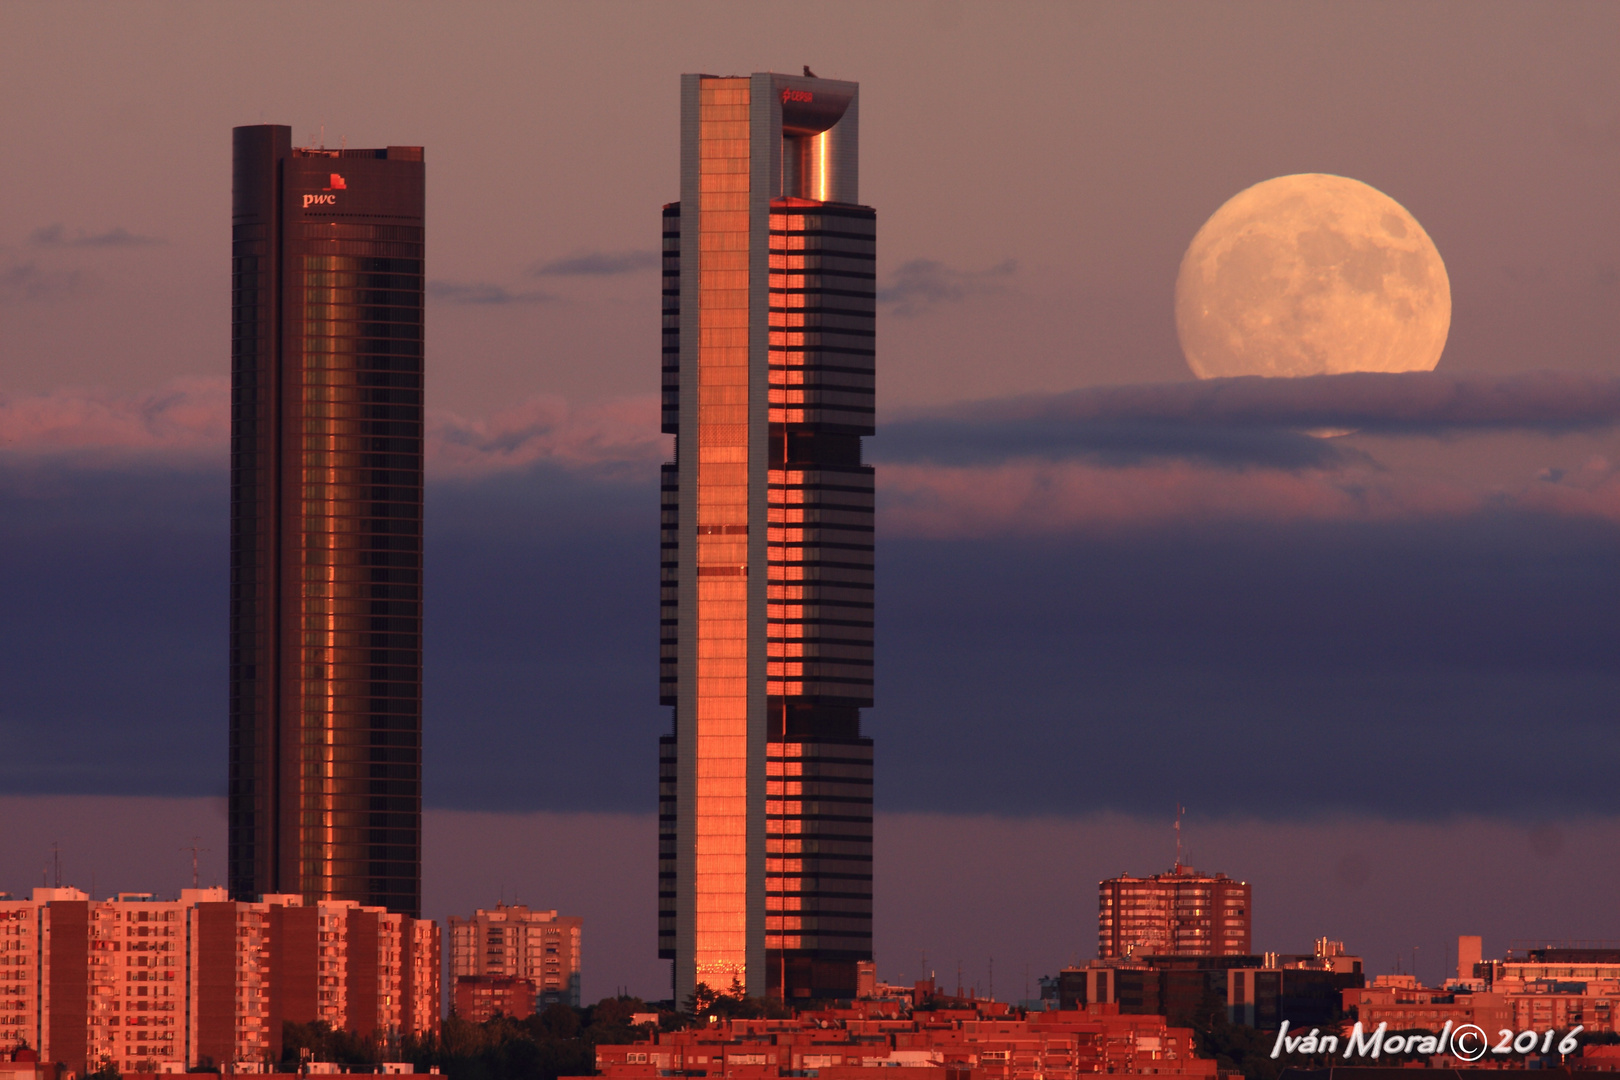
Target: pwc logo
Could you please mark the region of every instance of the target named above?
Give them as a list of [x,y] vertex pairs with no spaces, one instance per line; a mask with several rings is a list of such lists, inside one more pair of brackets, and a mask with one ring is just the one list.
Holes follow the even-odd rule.
[[[336,194],[311,194],[303,195],[303,207],[308,208],[313,205],[336,205]],[[329,185],[322,190],[329,193],[347,189],[346,182],[340,174],[332,173],[329,177]]]
[[781,99],[783,104],[787,104],[793,102],[799,102],[808,103],[813,101],[813,92],[804,90],[797,90],[789,88],[783,90]]

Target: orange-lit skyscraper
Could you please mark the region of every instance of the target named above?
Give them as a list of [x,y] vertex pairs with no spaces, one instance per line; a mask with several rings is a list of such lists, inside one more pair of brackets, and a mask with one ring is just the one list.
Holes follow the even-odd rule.
[[674,707],[674,730],[661,744],[660,955],[673,960],[677,1001],[700,982],[723,992],[738,983],[754,996],[853,997],[858,961],[871,959],[872,743],[860,733],[860,708],[872,705],[873,473],[861,460],[861,437],[874,433],[874,210],[858,205],[858,85],[825,79],[759,73],[746,77],[682,76],[681,201],[664,208],[663,428],[677,437],[675,459],[663,472],[661,699]]
[[267,894],[298,894],[307,901],[348,900],[416,917],[420,912],[420,816],[424,164],[421,147],[333,150],[292,147],[289,127],[260,125],[235,129],[233,181],[229,865],[230,894],[241,901]]

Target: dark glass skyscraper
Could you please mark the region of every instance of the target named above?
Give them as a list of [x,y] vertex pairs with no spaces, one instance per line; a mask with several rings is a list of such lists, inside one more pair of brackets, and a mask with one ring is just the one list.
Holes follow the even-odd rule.
[[229,880],[234,897],[293,892],[312,899],[348,899],[420,916],[424,163],[420,146],[367,150],[294,148],[288,127],[261,125],[235,129],[233,169]]
[[733,79],[687,74],[682,81],[681,201],[664,208],[663,430],[677,436],[676,457],[663,471],[661,700],[674,707],[674,730],[661,743],[660,955],[672,959],[678,1002],[698,984],[791,998],[853,997],[859,961],[871,959],[872,742],[860,733],[860,708],[872,705],[873,473],[861,460],[861,437],[874,433],[874,210],[858,205],[858,86],[850,82],[762,73]]

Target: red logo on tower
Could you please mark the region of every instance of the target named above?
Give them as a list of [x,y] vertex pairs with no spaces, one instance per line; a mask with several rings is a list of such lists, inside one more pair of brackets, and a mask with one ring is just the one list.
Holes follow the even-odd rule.
[[801,102],[808,103],[813,101],[813,92],[805,90],[785,89],[782,92],[782,103],[787,104],[791,102]]
[[339,174],[334,173],[330,175],[329,186],[322,190],[330,191],[346,190],[346,183],[343,177]]

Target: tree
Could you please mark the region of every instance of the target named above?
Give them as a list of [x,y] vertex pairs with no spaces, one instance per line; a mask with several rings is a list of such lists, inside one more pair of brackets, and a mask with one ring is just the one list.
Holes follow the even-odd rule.
[[698,982],[684,1003],[683,1010],[689,1017],[696,1019],[711,1014],[715,1004],[720,995],[709,987],[706,983]]

